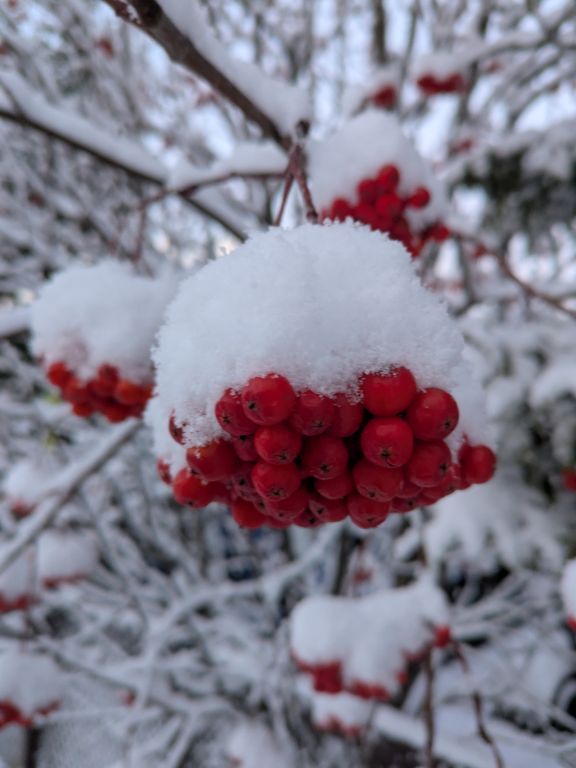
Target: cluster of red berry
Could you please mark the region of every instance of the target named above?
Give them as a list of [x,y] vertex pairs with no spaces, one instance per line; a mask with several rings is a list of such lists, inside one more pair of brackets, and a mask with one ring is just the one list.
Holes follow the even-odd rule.
[[397,89],[392,85],[385,85],[370,96],[370,101],[375,107],[383,109],[391,109],[395,107],[397,96]]
[[442,94],[460,93],[466,90],[467,86],[465,78],[459,72],[442,78],[431,74],[424,74],[417,79],[417,85],[422,92],[428,96],[432,96]]
[[409,195],[402,197],[398,190],[400,179],[400,172],[396,165],[384,165],[375,177],[364,179],[358,183],[356,190],[358,202],[354,203],[341,197],[335,199],[328,209],[323,210],[320,215],[322,220],[328,219],[342,221],[350,218],[368,225],[374,230],[387,233],[392,239],[399,240],[414,257],[418,256],[428,241],[442,242],[448,238],[450,233],[447,227],[442,222],[437,222],[417,233],[412,230],[406,215],[407,209],[424,209],[429,205],[431,198],[430,190],[423,186],[417,187]]
[[33,715],[26,714],[17,706],[12,702],[8,700],[0,700],[0,729],[8,726],[15,725],[25,728],[32,728],[37,717],[45,717],[59,708],[60,702],[56,701],[35,711]]
[[73,414],[82,417],[88,417],[96,413],[102,413],[111,423],[119,423],[127,418],[141,416],[151,395],[152,385],[140,385],[126,378],[121,378],[116,367],[106,364],[101,365],[94,377],[86,381],[79,379],[65,362],[57,361],[50,364],[47,370],[47,379],[59,389],[64,400],[71,403]]
[[0,592],[0,613],[2,614],[17,611],[27,611],[36,601],[35,596],[27,594],[10,597]]
[[[251,379],[240,392],[227,390],[215,406],[215,416],[227,436],[202,446],[189,447],[186,453],[187,465],[172,479],[166,465],[160,465],[162,479],[171,483],[175,500],[198,509],[215,500],[230,503],[233,517],[241,526],[254,528],[266,525],[281,529],[293,524],[303,527],[314,527],[348,518],[361,528],[379,526],[391,512],[404,512],[434,502],[456,490],[488,481],[494,472],[495,456],[488,446],[464,444],[457,462],[452,462],[451,451],[443,440],[455,429],[459,418],[458,406],[450,394],[436,387],[419,391],[411,371],[399,366],[387,372],[363,374],[359,382],[361,397],[356,403],[343,393],[328,397],[307,389],[297,394],[287,379],[277,373]],[[169,427],[174,440],[185,445],[184,429],[171,418]]]

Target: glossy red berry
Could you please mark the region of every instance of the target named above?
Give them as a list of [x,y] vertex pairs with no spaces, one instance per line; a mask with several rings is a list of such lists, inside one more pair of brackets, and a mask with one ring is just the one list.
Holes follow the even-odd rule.
[[231,513],[233,518],[239,526],[250,529],[256,529],[268,523],[266,516],[259,511],[252,503],[243,499],[237,499],[231,503]]
[[243,436],[232,437],[231,442],[237,455],[242,461],[251,462],[255,462],[259,460],[254,441],[254,435],[241,435]]
[[232,494],[234,498],[240,498],[255,503],[260,502],[260,496],[253,484],[251,475],[253,464],[246,462],[237,467],[231,479]]
[[404,367],[397,367],[386,373],[365,373],[360,382],[364,405],[371,414],[378,416],[394,416],[406,410],[416,395],[416,383],[411,372]]
[[217,485],[213,483],[206,483],[197,476],[192,474],[186,467],[178,472],[173,481],[172,486],[173,494],[176,501],[180,504],[196,508],[201,508],[206,506],[214,500],[216,492],[218,489]]
[[412,453],[413,447],[413,432],[405,421],[397,416],[387,418],[374,418],[367,423],[361,435],[361,445],[364,456],[373,463],[383,467],[400,467],[407,463]]
[[309,508],[318,519],[325,523],[338,522],[344,520],[348,515],[347,505],[345,499],[330,499],[324,498],[318,495],[314,495],[310,500]]
[[332,400],[326,396],[320,395],[310,390],[303,390],[297,397],[289,422],[294,429],[305,436],[313,436],[318,435],[326,431],[330,426],[334,417],[335,406]]
[[294,494],[300,485],[300,473],[298,469],[294,464],[274,465],[268,464],[264,462],[258,462],[252,469],[251,477],[255,487],[259,494],[266,500],[277,500],[284,499]]
[[300,434],[290,427],[284,424],[279,424],[271,426],[259,428],[256,432],[254,438],[254,445],[257,453],[260,459],[271,464],[285,464],[292,463],[298,455],[300,451],[302,443],[302,439]]
[[241,399],[240,394],[232,389],[227,389],[215,405],[215,415],[218,422],[224,431],[236,437],[248,435],[254,432],[256,428],[255,422],[245,414]]
[[369,204],[373,204],[377,199],[379,191],[379,185],[377,179],[363,179],[357,186],[357,193],[361,202]]
[[147,402],[151,394],[151,388],[146,386],[141,386],[127,379],[120,379],[117,383],[114,389],[114,398],[120,403],[126,405],[136,405]]
[[428,442],[416,442],[412,456],[406,467],[406,475],[409,481],[423,488],[433,487],[439,484],[449,471],[451,464],[451,454],[446,444],[440,441],[432,441]]
[[46,373],[47,377],[51,384],[61,389],[63,389],[72,375],[72,373],[65,363],[60,361],[56,361],[49,366]]
[[419,505],[417,502],[416,498],[404,499],[406,498],[396,498],[391,501],[391,511],[397,513],[402,514],[407,513],[418,507]]
[[221,439],[217,439],[203,446],[197,446],[189,448],[186,453],[186,460],[190,469],[198,474],[205,480],[209,481],[224,480],[234,473],[238,463],[238,459],[231,444]]
[[472,484],[479,484],[487,482],[493,477],[496,466],[496,457],[494,453],[488,446],[482,445],[475,446],[464,446],[460,453],[460,463],[463,480]]
[[294,406],[296,399],[295,393],[287,378],[277,374],[269,374],[265,376],[252,378],[243,389],[241,393],[241,400],[245,414],[255,423],[259,425],[267,426],[279,423],[288,418]]
[[356,489],[361,495],[371,500],[379,502],[386,502],[394,498],[402,488],[404,480],[402,471],[395,468],[386,468],[377,466],[373,464],[365,459],[361,459],[355,466],[352,473]]
[[332,422],[327,432],[328,435],[336,437],[348,437],[357,432],[362,422],[364,414],[364,409],[362,403],[353,403],[348,396],[339,392],[332,399],[335,407],[333,413]]
[[181,445],[185,445],[185,439],[184,432],[186,425],[185,423],[177,423],[176,418],[174,412],[170,416],[168,425],[170,434],[175,441]]
[[349,493],[353,492],[355,488],[352,476],[349,471],[344,471],[335,478],[322,480],[316,480],[315,484],[315,488],[318,493],[326,499],[331,499],[333,500],[345,498]]
[[348,463],[348,452],[342,439],[325,435],[321,435],[307,439],[302,452],[302,468],[305,474],[314,478],[324,480],[332,479],[343,473]]
[[382,503],[371,500],[359,494],[353,494],[348,497],[347,503],[348,513],[353,522],[360,527],[365,528],[371,528],[380,525],[387,517],[390,511],[390,504],[386,502]]
[[424,187],[417,187],[414,191],[408,198],[406,202],[407,206],[415,208],[420,209],[427,207],[430,203],[431,197],[430,193],[428,189]]
[[277,501],[269,500],[266,501],[266,513],[273,518],[280,520],[292,520],[304,513],[308,506],[310,498],[309,494],[301,485],[295,492],[286,498]]
[[438,388],[429,388],[417,394],[408,409],[406,418],[417,440],[441,440],[448,436],[457,426],[459,418],[459,412],[457,404],[453,397],[447,392]]
[[386,165],[380,169],[377,178],[380,194],[385,194],[394,191],[398,185],[400,180],[400,175],[398,169],[395,165]]

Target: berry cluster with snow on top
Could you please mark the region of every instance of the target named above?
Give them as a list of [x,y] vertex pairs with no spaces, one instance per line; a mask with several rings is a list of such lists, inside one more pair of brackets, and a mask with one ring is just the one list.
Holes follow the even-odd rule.
[[466,57],[458,53],[442,51],[419,56],[414,62],[411,74],[419,89],[427,96],[432,96],[440,94],[447,94],[460,93],[466,90],[468,77],[468,61]]
[[36,602],[38,595],[35,555],[32,550],[27,550],[0,573],[0,614],[7,613],[14,611],[24,611],[28,609]]
[[312,720],[318,731],[336,733],[348,738],[358,738],[365,732],[372,707],[369,702],[348,693],[341,693],[327,694],[314,691],[311,697]]
[[[309,149],[309,165],[311,185],[314,201],[320,212],[321,219],[343,221],[350,217],[400,241],[413,256],[418,256],[426,243],[431,240],[441,242],[450,235],[442,220],[446,213],[446,202],[443,190],[430,169],[404,135],[396,118],[381,111],[369,110],[352,119],[323,141],[312,142]],[[333,172],[337,164],[338,174]]]
[[[488,446],[480,445],[485,433],[481,395],[462,359],[463,340],[439,301],[422,287],[405,249],[382,235],[350,223],[323,226],[305,225],[292,231],[270,230],[210,265],[185,282],[170,308],[156,348],[157,392],[148,421],[153,425],[163,478],[171,483],[176,501],[198,509],[215,500],[232,504],[232,514],[240,525],[286,527],[292,523],[309,527],[350,517],[360,527],[375,527],[392,511],[404,512],[471,484],[491,479],[495,458]],[[249,346],[238,353],[239,339],[250,339]],[[165,450],[169,434],[179,448]]]
[[[425,577],[409,587],[383,590],[361,598],[318,596],[306,598],[295,607],[290,620],[290,645],[293,658],[297,666],[312,677],[313,686],[316,691],[327,694],[338,694],[345,692],[364,699],[388,700],[396,694],[405,682],[408,664],[421,658],[434,645],[441,647],[449,642],[450,636],[447,602],[441,590]],[[358,634],[358,626],[363,628],[362,634]]]
[[7,500],[10,511],[15,518],[23,518],[30,514],[39,498],[43,495],[43,490],[48,488],[54,476],[54,467],[47,459],[25,458],[15,463],[10,469],[3,481],[2,488]]
[[374,107],[381,109],[393,109],[396,103],[400,81],[400,67],[396,64],[389,64],[374,71],[368,79],[361,85],[357,84],[349,85],[343,95],[343,107],[346,113],[353,114],[358,111],[364,106],[370,104]]
[[59,273],[44,287],[32,308],[31,319],[33,352],[43,361],[50,382],[60,390],[63,398],[71,404],[75,415],[87,417],[96,412],[102,413],[110,422],[119,422],[129,417],[141,415],[150,396],[153,376],[150,355],[151,347],[166,307],[176,291],[176,278],[171,273],[155,279],[136,275],[128,265],[106,259],[95,266],[76,266]]
[[59,707],[62,694],[62,673],[54,662],[48,657],[36,655],[23,651],[12,650],[0,652],[0,729],[13,724],[28,728],[33,726],[38,717],[45,716]]
[[244,721],[232,730],[226,749],[227,756],[234,768],[261,768],[265,766],[274,766],[274,768],[292,768],[292,764],[282,750],[273,733],[264,725],[256,721]]

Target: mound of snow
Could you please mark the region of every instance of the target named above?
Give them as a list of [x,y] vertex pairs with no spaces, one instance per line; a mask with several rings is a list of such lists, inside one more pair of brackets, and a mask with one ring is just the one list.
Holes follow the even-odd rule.
[[10,704],[18,710],[21,715],[28,719],[33,718],[35,714],[42,713],[56,706],[60,700],[63,692],[62,673],[55,663],[48,657],[36,655],[21,650],[7,650],[0,653],[0,702]]
[[94,537],[89,532],[82,532],[47,530],[39,537],[37,545],[37,569],[39,581],[46,587],[53,587],[62,583],[71,582],[87,577],[95,568],[98,558],[98,551]]
[[367,725],[371,710],[370,703],[348,693],[326,694],[314,692],[311,697],[312,720],[318,730],[339,733],[348,737],[357,737],[363,733]]
[[226,753],[232,764],[238,768],[262,768],[266,766],[277,768],[293,768],[293,764],[282,751],[273,734],[267,727],[260,723],[253,721],[245,721],[236,727],[233,731],[228,742]]
[[35,555],[34,550],[27,550],[15,560],[0,573],[0,612],[24,609],[35,600],[37,593],[37,586]]

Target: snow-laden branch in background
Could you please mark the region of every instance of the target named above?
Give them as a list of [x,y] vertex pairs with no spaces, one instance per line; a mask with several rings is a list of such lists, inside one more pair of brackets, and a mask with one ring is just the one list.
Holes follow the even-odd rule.
[[89,476],[99,469],[115,454],[118,449],[132,437],[140,426],[140,421],[132,420],[110,431],[95,448],[64,469],[53,481],[51,490],[53,497],[33,515],[19,525],[16,535],[0,547],[0,572],[10,565],[42,531],[50,525],[62,507],[72,496]]
[[16,308],[7,309],[0,311],[0,339],[20,334],[28,331],[29,327],[29,307],[14,307]]

